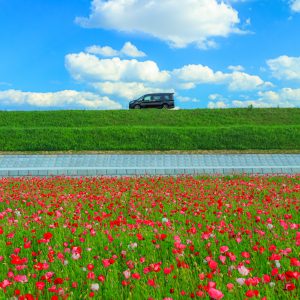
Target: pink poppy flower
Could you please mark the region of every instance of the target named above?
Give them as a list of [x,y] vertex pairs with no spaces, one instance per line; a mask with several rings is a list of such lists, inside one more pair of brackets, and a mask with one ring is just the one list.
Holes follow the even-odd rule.
[[127,271],[126,269],[123,273],[124,277],[127,279],[129,279],[131,275],[131,273],[129,269]]
[[214,288],[210,288],[208,291],[209,296],[213,299],[218,300],[223,298],[224,296],[224,294],[220,291]]
[[241,275],[246,276],[250,273],[249,269],[248,269],[243,265],[242,265],[238,267],[238,270]]
[[14,277],[14,281],[22,283],[24,283],[28,282],[28,279],[26,275],[17,275]]
[[227,246],[221,246],[220,248],[220,252],[223,253],[227,252],[229,249],[229,247]]
[[102,263],[105,268],[109,267],[111,263],[110,263],[109,259],[104,259],[103,258]]

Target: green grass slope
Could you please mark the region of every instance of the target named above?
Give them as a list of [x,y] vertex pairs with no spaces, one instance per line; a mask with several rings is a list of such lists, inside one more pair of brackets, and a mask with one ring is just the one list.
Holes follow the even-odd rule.
[[0,112],[0,151],[49,151],[72,150],[78,151],[87,150],[244,150],[248,149],[259,150],[300,150],[300,109],[290,109],[274,108],[272,109],[227,109],[211,110],[207,109],[185,110],[137,110],[105,111],[52,111],[18,112]]

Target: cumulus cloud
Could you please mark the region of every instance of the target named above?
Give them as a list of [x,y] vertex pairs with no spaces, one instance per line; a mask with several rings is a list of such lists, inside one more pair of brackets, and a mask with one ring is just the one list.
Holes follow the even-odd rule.
[[227,84],[229,89],[233,91],[247,91],[259,89],[266,87],[272,86],[271,82],[264,82],[259,76],[253,75],[248,74],[243,72],[238,72],[226,73],[219,71],[214,72],[210,67],[199,64],[200,65],[187,65],[179,69],[173,70],[172,75],[176,77],[178,80],[185,81],[189,83],[191,88],[195,88],[195,84]]
[[146,93],[157,92],[174,92],[173,88],[169,84],[163,85],[171,79],[168,71],[161,71],[155,62],[150,60],[141,62],[135,59],[127,60],[116,57],[108,59],[102,59],[94,55],[82,52],[77,54],[70,54],[66,56],[65,61],[66,67],[74,79],[85,83],[102,94],[115,95],[127,99],[132,99]]
[[111,29],[124,32],[142,32],[163,40],[175,47],[185,47],[191,43],[195,43],[201,48],[207,48],[216,46],[215,42],[211,39],[215,37],[227,37],[231,34],[236,33],[243,33],[238,27],[239,21],[238,13],[230,4],[216,0],[155,0],[92,0],[91,12],[88,18],[78,17],[75,21],[84,27]]
[[232,71],[244,71],[244,67],[240,65],[236,65],[236,66],[231,65],[227,67],[229,68],[228,69]]
[[266,100],[271,101],[274,103],[279,103],[277,104],[284,103],[290,103],[291,105],[298,106],[300,105],[300,89],[284,88],[276,92],[272,91],[260,92],[259,94],[262,100]]
[[221,96],[223,95],[217,94],[211,94],[210,96],[209,94],[209,99],[214,101],[215,100],[216,100],[223,97]]
[[209,101],[207,107],[211,109],[220,108],[228,108],[229,106],[228,102],[229,102],[223,95],[215,93],[216,94],[210,94],[208,98],[212,101]]
[[265,102],[264,102],[260,100],[249,100],[245,101],[239,100],[233,100],[232,102],[232,106],[234,107],[241,108],[245,108],[251,106],[255,107],[256,108],[264,108],[275,107],[277,106],[271,103]]
[[291,3],[291,9],[295,12],[300,12],[300,0],[292,0]]
[[265,91],[258,91],[257,96],[241,95],[238,97],[241,99],[232,99],[232,97],[226,97],[220,94],[212,94],[208,96],[209,100],[212,100],[208,104],[208,108],[216,108],[235,107],[246,108],[251,105],[257,108],[280,107],[300,107],[300,89],[284,88],[275,91],[271,90]]
[[178,89],[187,90],[191,89],[196,88],[196,84],[193,82],[178,82],[177,81],[176,86]]
[[[66,55],[65,60],[66,68],[74,79],[81,82],[103,94],[114,95],[127,99],[132,99],[142,94],[154,92],[175,92],[175,90],[187,90],[195,88],[199,85],[206,84],[210,84],[225,85],[231,91],[241,91],[262,90],[273,85],[271,83],[263,81],[259,76],[253,75],[238,71],[229,72],[215,71],[209,67],[199,64],[184,65],[183,67],[171,70],[161,70],[153,60],[139,61],[135,59],[121,59],[120,57],[106,58],[102,58],[89,53],[81,52]],[[240,66],[235,66],[234,70],[243,68]]]
[[211,109],[222,108],[226,108],[229,106],[224,102],[222,101],[212,102],[211,101],[209,102],[207,107]]
[[77,54],[68,54],[65,59],[65,63],[66,67],[74,79],[81,81],[110,81],[139,82],[143,81],[152,82],[166,82],[169,78],[169,74],[165,71],[160,71],[156,63],[150,60],[141,62],[135,59],[129,60],[121,60],[120,58],[116,57],[109,59],[100,59],[94,55],[93,55],[82,52]]
[[253,105],[253,107],[261,108],[266,107],[300,107],[300,89],[283,88],[278,91],[259,91],[257,99],[249,100],[234,100],[230,102],[233,107],[248,107],[249,105]]
[[176,95],[176,99],[180,101],[181,102],[191,102],[196,103],[201,101],[198,99],[197,98],[184,96]]
[[300,81],[300,57],[291,57],[284,55],[274,59],[267,60],[267,64],[271,70],[272,74],[275,78],[289,80],[295,80]]
[[85,50],[87,53],[104,56],[107,57],[119,56],[119,51],[116,50],[109,46],[103,46],[103,47],[95,45],[94,45],[87,47]]
[[129,42],[126,42],[120,52],[125,55],[129,56],[130,57],[143,57],[147,55],[143,52],[139,50],[138,50],[136,46]]
[[182,81],[190,82],[199,84],[204,83],[219,83],[223,82],[225,78],[224,73],[220,72],[215,72],[210,68],[208,66],[204,66],[200,64],[197,65],[193,64],[189,64],[191,65],[186,65],[181,68],[177,69],[174,69],[172,73],[176,78]]
[[229,89],[233,91],[249,91],[266,87],[273,85],[269,82],[265,82],[258,76],[254,75],[250,75],[246,73],[242,72],[234,72],[231,74],[227,75],[229,78]]
[[106,94],[119,96],[126,99],[134,99],[144,94],[149,93],[170,92],[174,92],[174,90],[172,89],[157,88],[155,85],[147,84],[140,82],[111,82],[107,81],[105,82],[100,82],[92,83],[93,88],[94,88],[100,92]]
[[38,107],[63,107],[68,106],[85,108],[92,109],[121,109],[122,107],[120,104],[112,100],[107,97],[101,97],[93,93],[87,92],[80,92],[72,90],[65,90],[57,92],[50,93],[46,93],[24,92],[19,90],[15,90],[11,89],[11,90],[0,91],[0,103],[3,105],[28,105]]
[[109,46],[102,46],[104,47],[94,45],[86,48],[85,51],[91,54],[99,55],[109,57],[118,56],[139,57],[145,57],[146,55],[145,53],[139,50],[136,46],[129,42],[126,42],[120,51],[116,50]]

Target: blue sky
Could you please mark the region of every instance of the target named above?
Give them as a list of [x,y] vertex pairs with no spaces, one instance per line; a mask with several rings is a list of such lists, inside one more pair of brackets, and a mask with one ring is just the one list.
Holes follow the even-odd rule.
[[0,0],[0,110],[98,109],[127,109],[129,101],[145,93],[163,91],[175,91],[176,107],[181,108],[208,108],[246,107],[251,104],[256,107],[300,107],[300,0],[184,0]]

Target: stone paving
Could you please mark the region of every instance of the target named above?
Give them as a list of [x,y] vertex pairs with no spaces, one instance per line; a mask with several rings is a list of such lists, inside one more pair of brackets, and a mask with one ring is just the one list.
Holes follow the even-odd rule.
[[250,174],[300,174],[300,154],[215,154],[211,155],[205,154],[136,154],[124,155],[114,154],[110,155],[104,154],[96,154],[94,155],[0,155],[0,177],[38,176],[45,177],[61,175],[74,176],[120,176],[143,175],[169,175],[192,174],[239,174],[243,173]]

